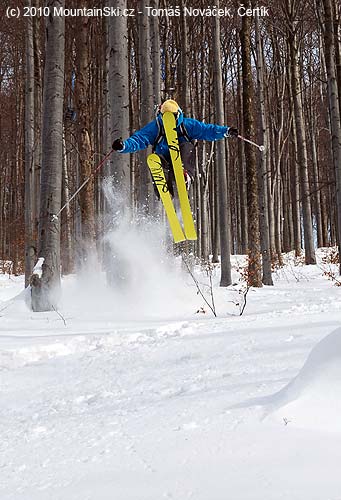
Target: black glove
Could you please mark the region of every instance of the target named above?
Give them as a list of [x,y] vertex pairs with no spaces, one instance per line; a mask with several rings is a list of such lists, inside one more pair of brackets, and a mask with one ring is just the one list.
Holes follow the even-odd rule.
[[228,130],[227,136],[230,137],[234,138],[238,137],[239,133],[238,129],[236,128],[230,127]]
[[112,149],[115,151],[122,151],[124,148],[124,144],[122,140],[122,138],[118,138],[120,139],[115,139],[112,145]]

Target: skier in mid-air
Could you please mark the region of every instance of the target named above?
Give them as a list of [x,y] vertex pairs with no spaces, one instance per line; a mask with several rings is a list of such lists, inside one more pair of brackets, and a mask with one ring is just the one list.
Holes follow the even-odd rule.
[[222,139],[225,137],[238,137],[238,129],[231,127],[204,123],[192,118],[184,117],[183,112],[175,100],[168,99],[158,107],[157,112],[156,119],[151,122],[124,141],[120,138],[115,140],[112,145],[112,149],[121,153],[131,153],[145,149],[151,144],[154,152],[159,155],[166,178],[169,191],[174,196],[174,174],[169,149],[165,135],[162,119],[162,115],[166,112],[170,112],[175,115],[181,158],[183,163],[185,182],[188,190],[195,175],[195,147],[194,140],[201,140],[214,141]]

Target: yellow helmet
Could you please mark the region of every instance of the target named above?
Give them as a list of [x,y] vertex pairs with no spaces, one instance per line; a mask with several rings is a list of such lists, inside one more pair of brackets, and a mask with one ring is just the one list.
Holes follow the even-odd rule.
[[179,106],[176,101],[172,100],[173,99],[168,99],[162,104],[160,110],[162,114],[166,112],[168,112],[175,113],[179,111]]

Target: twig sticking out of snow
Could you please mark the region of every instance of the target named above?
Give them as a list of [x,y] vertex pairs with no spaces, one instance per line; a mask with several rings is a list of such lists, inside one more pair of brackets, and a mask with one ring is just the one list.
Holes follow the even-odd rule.
[[212,301],[212,305],[210,304],[204,295],[199,285],[198,281],[194,275],[185,257],[185,255],[182,256],[182,257],[187,269],[195,284],[199,294],[200,294],[203,299],[214,315],[216,317],[217,317],[214,300],[213,291],[213,287],[211,275],[210,276],[210,286]]
[[62,314],[52,305],[53,310],[56,312],[63,321],[65,327],[67,326],[66,321]]
[[239,314],[241,317],[245,309],[247,300],[247,295],[250,288],[251,287],[247,285],[246,288],[243,293],[243,304],[240,310],[240,314]]

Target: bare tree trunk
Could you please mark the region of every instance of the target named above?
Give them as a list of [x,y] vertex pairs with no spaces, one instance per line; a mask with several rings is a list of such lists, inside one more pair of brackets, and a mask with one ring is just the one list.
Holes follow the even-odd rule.
[[341,117],[341,95],[340,97],[341,87],[341,12],[340,1],[334,0],[332,5],[333,11],[334,36],[335,52],[335,68],[338,90],[339,88],[339,113]]
[[292,205],[291,180],[290,164],[288,155],[285,160],[285,166],[283,174],[284,189],[283,192],[283,206],[284,226],[283,245],[283,249],[286,253],[291,251],[294,247],[294,240],[293,236],[294,232],[293,226]]
[[[102,20],[103,34],[102,42],[103,60],[103,72],[102,95],[103,123],[102,121],[103,147],[105,152],[110,151],[113,140],[112,131],[113,119],[111,111],[110,78],[110,53],[109,30],[109,23],[116,18],[111,18],[109,19],[104,17]],[[102,232],[104,233],[108,231],[109,225],[111,218],[109,211],[110,204],[106,196],[103,196],[102,201]],[[119,161],[128,159],[120,155],[111,155],[111,156],[104,166],[104,173],[107,178],[113,175],[115,160]],[[111,260],[110,248],[108,248],[109,243],[104,239],[102,242],[102,255],[105,269],[109,269]],[[125,111],[126,114],[129,118],[129,113]],[[130,131],[127,130],[127,136]],[[128,171],[129,164],[127,168]]]
[[260,141],[264,146],[264,150],[261,155],[259,168],[257,169],[258,175],[259,198],[260,214],[260,240],[261,245],[263,270],[262,281],[266,285],[273,285],[271,269],[271,259],[270,246],[269,229],[268,210],[267,187],[267,173],[268,135],[266,119],[264,92],[264,77],[263,54],[260,37],[258,17],[256,15],[255,19],[256,37],[257,59],[258,98],[260,111]]
[[[152,57],[153,79],[153,95],[155,104],[161,104],[161,75],[160,52],[160,41],[159,24],[159,20],[158,16],[152,16],[151,21],[151,31]],[[152,6],[157,9],[159,5],[159,0],[152,0]]]
[[[129,77],[129,52],[128,19],[124,16],[115,16],[110,18],[105,72],[106,76],[104,89],[109,89],[105,106],[106,123],[105,140],[108,147],[112,140],[121,137],[125,140],[130,134],[130,100]],[[106,171],[111,177],[114,183],[114,198],[119,198],[120,206],[122,213],[131,207],[132,196],[130,163],[131,159],[129,154],[113,153]],[[113,257],[115,250],[108,242],[104,243],[104,265],[109,284],[116,286],[121,284],[126,274],[124,263],[121,255],[117,254]],[[121,11],[127,8],[127,0],[110,0],[111,7],[118,7]],[[112,214],[107,214],[108,219],[112,224]]]
[[[92,150],[90,132],[90,46],[91,18],[85,17],[77,18],[78,31],[76,35],[77,70],[75,90],[77,117],[77,134],[80,174],[80,183],[82,183],[91,175],[92,167]],[[92,178],[80,193],[79,198],[81,210],[82,243],[87,250],[94,252],[96,248],[95,244],[96,238],[95,222],[94,187],[94,181]]]
[[[141,127],[145,126],[152,119],[153,113],[153,87],[151,67],[151,46],[150,33],[149,18],[146,14],[147,0],[138,0],[138,10],[145,13],[138,17],[139,43],[139,63],[141,71],[140,74],[141,96],[140,103],[140,123]],[[138,200],[140,208],[148,211],[152,190],[151,180],[148,167],[146,165],[147,151],[143,151],[139,153],[139,169]]]
[[[291,156],[293,159],[291,163],[291,180],[292,198],[293,220],[293,226],[294,244],[295,256],[298,257],[301,255],[302,246],[301,239],[301,223],[300,200],[300,191],[299,168],[297,160],[298,156],[298,147],[297,142],[296,123],[294,119],[292,122],[292,152]],[[290,110],[292,114],[294,113],[293,92],[291,84],[289,84],[288,89]],[[291,80],[291,72],[289,67],[289,83]]]
[[341,127],[339,101],[340,97],[338,91],[335,58],[335,49],[333,33],[333,13],[331,0],[323,0],[325,25],[324,28],[325,55],[326,66],[328,82],[328,93],[332,141],[333,161],[335,170],[336,184],[337,219],[337,225],[339,253],[340,275],[341,273]]
[[30,277],[32,272],[36,257],[36,251],[34,239],[34,205],[35,201],[34,190],[35,185],[34,180],[34,100],[34,61],[33,38],[33,17],[27,17],[26,22],[26,70],[25,93],[25,287],[28,286]]
[[[200,246],[201,250],[200,256],[205,261],[209,261],[210,237],[210,228],[209,224],[210,220],[210,209],[209,188],[210,180],[212,176],[213,166],[212,164],[213,160],[214,142],[208,148],[208,144],[203,141],[199,167],[200,179],[198,179],[198,187],[201,193],[200,202],[201,202],[200,209],[201,221],[199,235],[201,242]],[[205,82],[205,72],[196,68],[196,72],[198,83],[197,96],[200,97],[200,118],[204,117],[207,105]],[[203,40],[205,39],[206,29],[205,25],[202,20],[200,34]],[[204,66],[205,54],[201,54],[201,66]],[[210,153],[205,153],[208,149]]]
[[[42,87],[43,83],[42,78],[42,61],[41,38],[41,23],[44,21],[38,17],[33,17],[33,35],[34,57],[34,71],[35,75],[34,94],[35,123],[34,128],[35,141],[34,142],[34,191],[35,195],[33,211],[34,231],[35,240],[37,239],[38,227],[38,221],[40,206],[40,179],[41,171],[42,149],[42,94],[43,90]],[[34,0],[33,4],[38,7],[39,0]]]
[[219,199],[218,201],[219,193],[219,182],[217,168],[217,158],[216,158],[213,169],[210,190],[212,194],[210,198],[211,204],[211,209],[210,211],[212,215],[211,229],[212,231],[212,263],[219,263],[220,240],[220,236],[219,229],[220,231],[219,204]]
[[172,91],[172,84],[171,63],[169,50],[170,36],[171,31],[169,19],[166,15],[165,20],[165,26],[163,40],[164,65],[164,79],[163,98],[170,98]]
[[[211,145],[209,157],[207,160],[204,153],[203,158],[202,172],[200,180],[201,196],[201,229],[200,233],[201,243],[201,257],[206,263],[209,259],[209,216],[210,212],[209,195],[209,182],[212,170],[212,160],[214,144]],[[206,148],[204,147],[203,151],[205,152]]]
[[[248,265],[248,278],[250,286],[262,287],[262,272],[259,225],[258,187],[257,178],[255,150],[250,144],[246,144],[245,147],[247,186],[248,218],[248,254],[249,258]],[[241,38],[242,58],[243,90],[243,104],[244,132],[247,137],[254,139],[254,126],[252,106],[253,98],[253,85],[251,63],[251,18],[246,16],[242,18],[242,26],[240,34]],[[249,0],[245,3],[247,7],[251,7],[251,2]]]
[[[223,141],[219,141],[216,145],[217,157],[217,163],[216,163],[219,185],[218,199],[219,207],[219,220],[220,242],[221,264],[221,275],[220,286],[228,286],[232,283],[230,255],[230,228],[229,205],[226,170],[226,166],[225,145]],[[213,23],[214,49],[214,72],[216,117],[217,123],[222,125],[224,122],[224,111],[223,96],[220,41],[220,22],[218,16],[215,16]],[[216,5],[219,7],[219,0]]]
[[275,242],[276,252],[279,264],[282,265],[282,227],[281,223],[282,219],[282,199],[281,195],[282,191],[282,178],[280,168],[280,161],[276,169],[275,176],[276,174],[275,191],[274,196],[276,209],[275,210]]
[[[112,124],[112,135],[113,139],[120,137],[125,138],[129,136],[130,129],[129,122],[129,89],[128,32],[127,17],[121,16],[115,16],[110,18],[109,31],[109,79],[110,101]],[[130,155],[124,154],[115,154],[112,157],[113,171],[109,173],[113,174],[118,188],[127,199],[130,199]],[[111,5],[120,8],[121,11],[127,8],[127,0],[111,0]]]
[[[157,105],[161,104],[161,80],[160,37],[160,31],[159,26],[160,22],[158,16],[151,16],[150,23],[151,52],[152,83],[153,92],[152,101],[152,109],[155,111]],[[150,205],[154,215],[160,218],[164,217],[164,213],[162,209],[162,204],[157,202],[158,201],[152,192],[151,197],[151,201]],[[155,8],[159,8],[159,0],[152,0],[151,4]]]
[[[248,242],[248,221],[247,198],[246,171],[244,142],[240,141],[238,143],[238,158],[240,167],[239,170],[239,186],[240,190],[239,194],[240,202],[240,211],[241,219],[240,217],[241,233],[241,241],[240,254],[247,254]],[[238,49],[237,54],[237,86],[238,84],[237,90],[238,108],[242,109],[243,105],[242,78],[239,51]],[[244,135],[244,126],[241,121],[239,128]]]
[[[32,307],[34,311],[43,311],[55,309],[58,299],[60,284],[60,221],[53,216],[58,213],[61,205],[62,159],[63,123],[64,62],[64,42],[65,18],[61,16],[52,16],[46,17],[46,58],[44,74],[43,121],[43,140],[41,186],[41,200],[39,226],[39,249],[38,256],[44,259],[41,277],[37,274],[33,274],[31,278],[32,296]],[[64,7],[64,0],[51,0],[46,3],[52,11],[55,7]]]
[[[72,272],[73,268],[73,247],[71,223],[71,213],[70,206],[68,203],[65,208],[64,213],[62,213],[62,240],[64,244],[62,247],[62,270],[63,274],[68,274]],[[66,150],[65,131],[63,134],[63,166],[62,185],[63,203],[65,203],[70,199],[69,190],[69,179],[68,164]]]
[[180,63],[181,80],[180,78],[181,86],[181,92],[178,93],[181,95],[181,102],[184,109],[188,114],[190,107],[190,97],[189,82],[188,59],[188,34],[187,17],[183,15],[185,3],[184,0],[180,0],[181,15],[180,20],[180,41],[181,45],[180,58],[179,57]]
[[294,114],[297,137],[297,149],[300,179],[304,234],[305,264],[316,264],[313,236],[312,216],[311,212],[310,193],[308,171],[308,166],[307,149],[305,127],[303,112],[302,95],[299,60],[299,51],[297,43],[297,36],[294,32],[289,38],[291,73],[291,80],[294,109]]
[[[110,69],[110,60],[109,29],[109,19],[104,17],[102,21],[103,31],[103,40],[102,38],[103,46],[103,76],[102,95],[103,117],[102,130],[104,151],[110,151],[113,140],[112,133],[112,119],[110,96],[110,81],[109,77]],[[111,161],[106,163],[105,170],[106,175],[110,175],[113,169],[112,156]],[[129,113],[125,113],[129,116]]]
[[[315,208],[317,231],[317,243],[318,247],[323,247],[322,225],[321,204],[321,195],[319,178],[319,174],[318,161],[316,139],[315,135],[316,127],[316,122],[313,116],[311,118],[311,149],[312,155],[313,177],[313,183],[315,199]],[[312,115],[314,114],[314,110],[312,110]]]
[[[268,173],[267,178],[267,186],[268,208],[269,232],[270,252],[271,256],[271,260],[276,261],[276,253],[275,230],[275,207],[273,189],[273,180],[270,175],[271,169],[271,162],[268,154],[267,163],[267,169]],[[270,144],[269,146],[270,154],[271,154]]]

